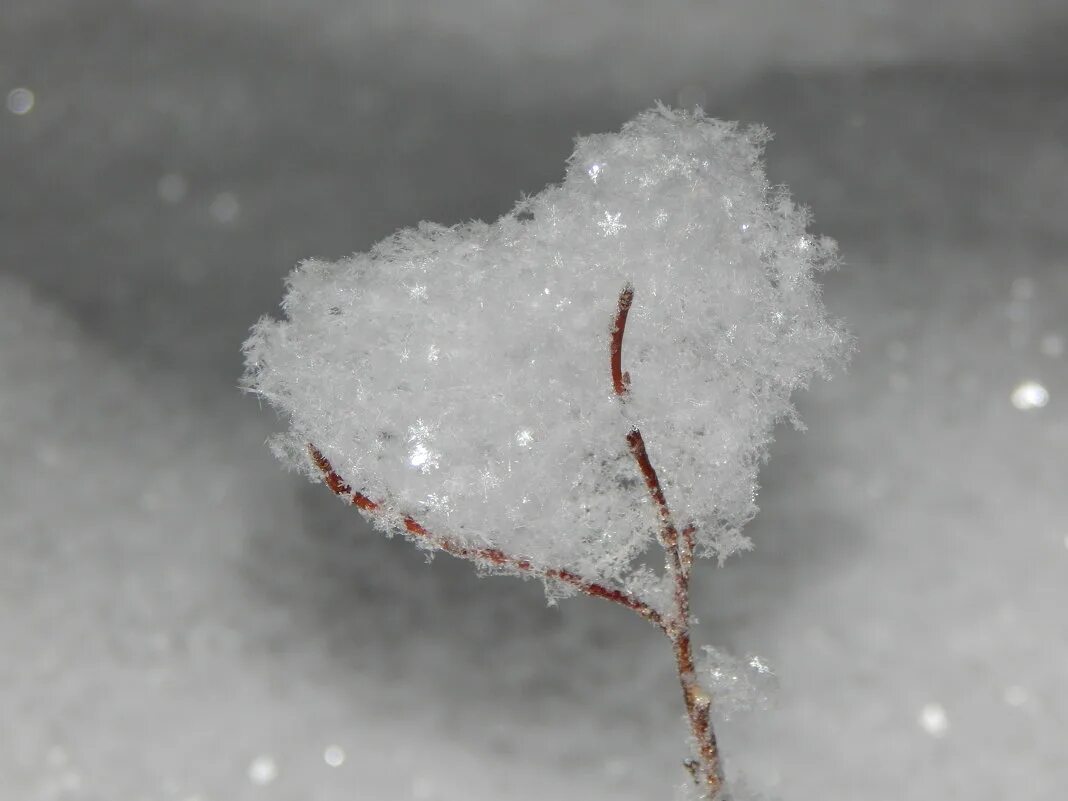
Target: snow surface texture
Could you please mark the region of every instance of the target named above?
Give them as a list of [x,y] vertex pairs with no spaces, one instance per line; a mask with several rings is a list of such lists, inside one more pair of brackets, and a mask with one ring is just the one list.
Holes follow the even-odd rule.
[[[704,562],[694,589],[699,641],[766,656],[782,682],[771,710],[719,724],[729,772],[782,801],[1062,801],[1068,782],[1068,616],[1068,403],[1068,240],[1068,110],[1063,15],[1032,16],[1036,4],[1003,3],[997,25],[969,2],[916,5],[861,2],[777,6],[771,35],[759,5],[733,2],[740,25],[711,2],[637,6],[597,0],[584,29],[537,20],[494,17],[493,53],[473,45],[495,3],[472,1],[448,22],[469,37],[459,42],[417,19],[386,34],[351,4],[321,0],[215,3],[5,0],[0,27],[0,646],[0,797],[5,801],[528,801],[559,798],[650,801],[681,781],[684,726],[672,662],[652,628],[614,605],[582,598],[548,609],[538,583],[480,578],[459,559],[426,560],[406,542],[377,536],[353,511],[281,469],[262,444],[279,423],[234,387],[249,322],[277,303],[282,277],[308,253],[333,261],[415,220],[493,219],[525,192],[558,180],[573,133],[613,130],[653,101],[699,96],[714,116],[767,123],[779,137],[767,146],[768,175],[811,205],[819,228],[838,237],[846,265],[823,279],[828,309],[848,320],[859,342],[846,379],[817,383],[796,398],[809,433],[780,427],[761,476],[760,513],[746,528],[755,548],[718,569]],[[934,45],[871,67],[856,58],[909,35],[908,16]],[[740,52],[767,73],[726,82],[723,63]],[[1012,64],[965,43],[979,27],[992,33]],[[20,116],[1,105],[15,87],[32,89],[36,104]],[[1042,385],[1046,405],[1018,408],[1017,388]],[[826,55],[815,69],[799,53]],[[1032,39],[1005,32],[1007,18]]]
[[[371,519],[384,530],[402,530],[405,516],[469,549],[498,549],[545,571],[561,567],[593,581],[624,582],[639,597],[655,597],[648,570],[635,572],[635,561],[656,539],[660,522],[627,443],[627,432],[639,428],[679,525],[696,525],[698,546],[721,560],[747,543],[739,529],[754,515],[757,472],[776,422],[791,413],[790,393],[848,349],[848,336],[826,319],[812,272],[835,265],[835,243],[806,234],[807,214],[767,183],[760,159],[767,133],[660,106],[625,124],[620,133],[579,138],[563,183],[525,199],[493,225],[477,222],[447,228],[427,223],[396,233],[365,253],[337,263],[306,262],[289,277],[282,321],[262,320],[246,345],[250,386],[286,414],[292,430],[274,443],[276,452],[321,479],[309,456],[309,442],[323,452],[346,483],[384,505]],[[621,292],[635,297],[623,340],[623,363],[631,379],[625,398],[614,392],[610,356]]]

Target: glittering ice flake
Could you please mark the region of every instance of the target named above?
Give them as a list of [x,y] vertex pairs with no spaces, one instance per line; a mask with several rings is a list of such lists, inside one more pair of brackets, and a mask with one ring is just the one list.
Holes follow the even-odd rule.
[[428,472],[429,470],[438,466],[437,455],[427,448],[425,444],[420,442],[415,445],[410,454],[409,463],[424,472]]
[[602,229],[604,236],[617,236],[622,230],[627,228],[627,225],[621,222],[622,213],[618,212],[613,214],[605,210],[603,219],[598,222],[598,226]]
[[430,493],[426,499],[426,504],[428,508],[446,517],[450,516],[453,509],[448,495],[440,495],[436,493]]
[[749,667],[757,673],[763,675],[774,674],[771,668],[762,657],[754,655],[749,657],[748,661]]
[[494,490],[501,485],[502,479],[498,476],[490,469],[483,469],[479,475],[479,480],[483,495],[483,501],[489,502]]
[[431,470],[439,467],[440,453],[432,449],[429,444],[434,435],[434,430],[419,419],[414,426],[410,426],[408,430],[408,442],[411,446],[408,456],[408,462],[410,466],[416,468],[423,473],[427,473]]
[[777,687],[777,677],[767,662],[761,656],[751,655],[744,658],[738,658],[710,646],[704,646],[698,658],[698,680],[704,684],[714,704],[717,714],[728,720],[739,712],[755,708],[766,708]]

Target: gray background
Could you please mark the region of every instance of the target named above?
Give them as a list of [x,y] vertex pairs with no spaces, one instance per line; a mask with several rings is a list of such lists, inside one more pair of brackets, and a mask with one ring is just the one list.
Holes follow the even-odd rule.
[[[619,609],[581,598],[547,609],[537,584],[477,577],[467,565],[441,557],[430,566],[407,543],[382,539],[324,491],[278,469],[262,442],[279,423],[236,389],[247,326],[281,299],[281,277],[302,257],[339,258],[417,220],[495,219],[521,195],[560,179],[573,134],[612,130],[657,98],[772,127],[768,173],[814,209],[817,230],[839,238],[846,265],[826,281],[826,302],[859,336],[850,372],[798,399],[809,432],[781,431],[764,474],[754,552],[698,573],[700,637],[730,651],[765,655],[782,677],[776,707],[721,726],[729,767],[757,790],[785,799],[1059,801],[1068,787],[1068,411],[1064,343],[1068,333],[1068,10],[1063,2],[761,1],[357,3],[327,0],[141,2],[5,0],[0,15],[0,100],[20,86],[35,92],[29,113],[0,109],[0,791],[2,801],[667,798],[681,781],[684,725],[669,652],[654,630]],[[1048,388],[1048,406],[1020,412],[1009,396],[1026,379]]]

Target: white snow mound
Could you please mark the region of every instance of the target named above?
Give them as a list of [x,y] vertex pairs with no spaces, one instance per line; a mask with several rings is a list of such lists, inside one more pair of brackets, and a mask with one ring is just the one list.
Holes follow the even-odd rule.
[[[757,472],[776,422],[792,414],[790,394],[849,350],[849,337],[825,314],[813,272],[836,265],[836,243],[807,234],[808,213],[767,182],[761,160],[766,131],[658,106],[626,123],[619,133],[579,137],[563,182],[524,199],[494,224],[475,222],[449,227],[426,223],[400,231],[365,252],[335,263],[307,260],[289,276],[282,320],[262,319],[246,344],[246,385],[284,413],[290,429],[275,439],[276,453],[319,477],[308,457],[309,442],[322,451],[350,486],[383,506],[375,521],[387,529],[408,515],[431,531],[471,548],[497,548],[541,568],[568,568],[592,580],[640,584],[639,556],[656,537],[658,518],[625,437],[639,427],[678,525],[695,524],[700,552],[721,558],[747,544],[739,529],[754,514]],[[619,297],[628,285],[634,294],[622,347],[622,367],[631,377],[624,397],[613,391],[610,351]]]

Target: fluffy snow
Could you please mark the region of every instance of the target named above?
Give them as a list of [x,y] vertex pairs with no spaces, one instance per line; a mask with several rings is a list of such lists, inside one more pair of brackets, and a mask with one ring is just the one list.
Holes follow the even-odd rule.
[[[770,708],[720,725],[729,770],[769,797],[834,801],[1061,800],[1067,783],[1068,546],[1066,367],[1068,163],[1062,9],[940,3],[921,19],[928,42],[873,70],[857,63],[874,44],[907,35],[907,4],[841,3],[828,18],[783,11],[763,40],[759,18],[657,14],[657,35],[609,7],[601,30],[633,32],[588,51],[600,31],[536,28],[544,42],[513,47],[532,26],[495,15],[493,48],[471,49],[424,20],[389,32],[326,3],[189,4],[11,2],[4,5],[0,98],[21,87],[34,94],[27,114],[0,109],[0,564],[0,792],[3,801],[382,799],[663,799],[684,780],[681,705],[670,662],[655,631],[623,610],[583,597],[548,610],[537,584],[476,577],[467,565],[381,538],[323,489],[284,474],[263,446],[278,420],[235,388],[247,324],[277,302],[282,275],[309,253],[333,262],[416,220],[495,219],[517,196],[561,179],[560,157],[575,132],[614,130],[655,99],[702,96],[711,115],[769,125],[768,175],[812,206],[817,229],[838,237],[845,266],[824,279],[826,307],[850,322],[860,345],[848,373],[797,398],[808,433],[777,428],[749,533],[755,550],[695,575],[701,639],[728,653],[764,655],[782,682]],[[1020,411],[1011,398],[1028,381],[1045,388],[1046,405]],[[723,61],[741,53],[771,74],[724,77]],[[270,784],[253,784],[248,768],[268,756],[277,770]],[[982,46],[982,30],[997,35],[997,53]],[[671,49],[681,26],[694,46]],[[336,768],[325,759],[332,746],[346,755]]]
[[[640,429],[679,526],[695,525],[698,545],[721,560],[747,542],[739,530],[755,513],[756,475],[775,423],[791,413],[790,393],[849,349],[848,335],[826,318],[812,272],[835,265],[835,243],[806,233],[807,214],[766,180],[759,158],[767,133],[660,106],[627,122],[619,133],[581,137],[569,161],[564,181],[522,201],[498,222],[406,228],[363,253],[336,264],[308,261],[288,277],[283,321],[262,320],[246,344],[249,386],[286,414],[291,430],[275,442],[275,452],[322,480],[309,455],[309,443],[324,453],[347,484],[384,506],[370,515],[377,526],[399,528],[405,516],[469,549],[495,548],[544,570],[563,568],[595,581],[625,583],[641,598],[653,588],[634,584],[634,562],[656,538],[659,521],[627,443],[628,431]],[[613,389],[611,355],[620,296],[634,297],[621,348],[629,382],[625,398]]]

